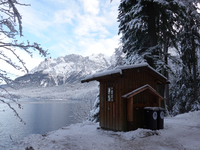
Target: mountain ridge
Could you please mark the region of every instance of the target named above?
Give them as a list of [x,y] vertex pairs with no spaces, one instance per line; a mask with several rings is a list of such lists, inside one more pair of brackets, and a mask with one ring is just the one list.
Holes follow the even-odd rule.
[[115,63],[114,55],[109,57],[103,54],[95,54],[88,56],[85,57],[77,54],[69,54],[71,55],[62,56],[55,59],[51,59],[51,57],[45,58],[45,60],[41,62],[38,66],[33,69],[27,74],[21,77],[16,78],[15,81],[19,83],[22,83],[21,86],[40,86],[44,87],[51,86],[55,86],[62,85],[67,83],[71,83],[80,82],[86,75],[101,71],[107,69],[113,68]]

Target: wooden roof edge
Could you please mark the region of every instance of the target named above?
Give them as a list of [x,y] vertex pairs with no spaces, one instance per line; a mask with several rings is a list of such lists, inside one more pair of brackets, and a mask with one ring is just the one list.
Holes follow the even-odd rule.
[[148,64],[148,68],[149,68],[162,77],[167,80],[168,80],[166,77],[157,71],[152,67],[149,65]]
[[122,74],[122,70],[120,69],[117,69],[113,70],[109,70],[101,72],[100,72],[86,76],[82,81],[81,79],[81,83],[88,82],[100,79],[100,78],[113,75],[114,74]]
[[129,96],[136,92],[141,91],[139,90],[145,89],[149,86],[152,87],[148,84],[145,85],[140,87],[122,96],[124,98],[129,98]]
[[155,89],[148,84],[145,85],[140,87],[122,96],[122,98],[129,98],[134,96],[140,93],[145,90],[149,89],[150,90],[156,95],[160,98],[163,99],[164,99]]

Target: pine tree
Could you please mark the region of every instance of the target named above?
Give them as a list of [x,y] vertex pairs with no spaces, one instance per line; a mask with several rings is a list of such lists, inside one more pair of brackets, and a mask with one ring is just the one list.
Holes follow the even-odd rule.
[[[180,77],[179,75],[178,79],[174,85],[170,89],[170,97],[172,105],[173,106],[171,112],[172,115],[176,115],[180,113],[183,113],[196,110],[200,110],[200,105],[199,101],[193,101],[194,97],[193,82],[193,76],[190,74],[184,69],[182,69],[181,72]],[[197,78],[197,83],[199,83],[200,82],[200,78]],[[199,88],[198,91],[199,92],[200,92]]]
[[200,15],[197,11],[198,7],[197,6],[197,1],[192,0],[187,2],[188,6],[187,12],[188,16],[188,20],[184,26],[184,30],[182,35],[181,50],[182,54],[181,57],[184,65],[187,67],[190,74],[193,74],[193,81],[194,97],[194,101],[197,100],[197,77],[197,68],[198,70],[197,63],[198,65],[197,59],[198,61],[197,51],[199,50],[200,46],[200,35],[199,31],[200,27]]
[[115,57],[115,62],[116,60],[115,67],[117,66],[120,66],[125,64],[125,58],[123,54],[124,54],[121,49],[121,47],[117,48],[116,48],[114,53]]
[[120,22],[119,27],[119,31],[122,35],[121,39],[123,46],[123,50],[127,55],[128,59],[131,55],[131,54],[135,52],[142,56],[148,62],[151,67],[157,68],[161,64],[166,67],[168,55],[168,47],[172,46],[177,48],[178,36],[179,29],[181,26],[181,22],[183,21],[185,8],[183,4],[177,1],[173,0],[122,0],[119,9],[118,21]]
[[177,81],[176,85],[173,88],[173,90],[171,94],[172,101],[174,106],[173,107],[173,114],[187,112],[191,110],[196,110],[200,109],[200,103],[199,99],[198,94],[200,91],[199,85],[198,85],[200,81],[198,75],[198,58],[197,51],[199,51],[200,45],[200,35],[199,31],[200,25],[200,15],[197,10],[198,10],[197,3],[199,1],[193,0],[189,0],[187,1],[183,1],[184,3],[187,7],[187,19],[183,25],[183,28],[181,34],[181,49],[180,47],[181,58],[183,65],[182,69],[182,73]]
[[[177,50],[179,41],[178,37],[181,30],[182,24],[185,19],[185,11],[186,9],[184,4],[176,0],[122,0],[119,9],[118,21],[120,22],[119,27],[119,31],[122,35],[121,39],[123,46],[123,52],[125,52],[128,60],[131,60],[133,56],[138,54],[145,59],[147,63],[168,78],[168,72],[173,73],[172,70],[168,64],[168,59],[172,58],[168,52],[169,47],[175,47]],[[163,97],[166,92],[166,98],[168,107],[170,103],[168,100],[169,86],[159,85],[158,91]]]

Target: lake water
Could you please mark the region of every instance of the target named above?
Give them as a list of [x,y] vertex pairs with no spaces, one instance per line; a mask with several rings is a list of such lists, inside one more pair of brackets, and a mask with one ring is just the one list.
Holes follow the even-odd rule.
[[68,125],[80,122],[82,121],[77,117],[75,113],[77,108],[77,104],[81,102],[63,101],[46,101],[25,100],[21,101],[20,102],[23,107],[23,109],[18,109],[16,105],[13,105],[19,114],[22,119],[26,122],[26,126],[15,116],[11,109],[10,109],[4,104],[0,103],[0,149],[3,150],[9,149],[12,145],[17,143],[18,142],[24,137],[28,136],[30,134],[44,134],[50,131],[56,130],[64,126],[68,126]]

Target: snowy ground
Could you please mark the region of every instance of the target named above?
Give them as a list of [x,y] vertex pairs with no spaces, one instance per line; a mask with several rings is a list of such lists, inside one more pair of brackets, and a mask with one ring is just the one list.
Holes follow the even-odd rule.
[[112,149],[119,150],[130,150],[128,149],[141,150],[145,149],[154,150],[175,150],[173,149],[182,150],[200,150],[200,111],[196,111],[176,116],[172,118],[170,117],[165,118],[165,129],[156,131],[154,131],[143,129],[139,129],[135,131],[127,132],[120,132],[106,131],[101,129],[97,129],[99,126],[96,124],[89,122],[85,122],[78,124],[72,125],[49,133],[45,135],[31,135],[27,137],[16,145],[12,150],[21,150],[31,146],[36,150],[66,150],[70,149],[75,150],[108,150]]

